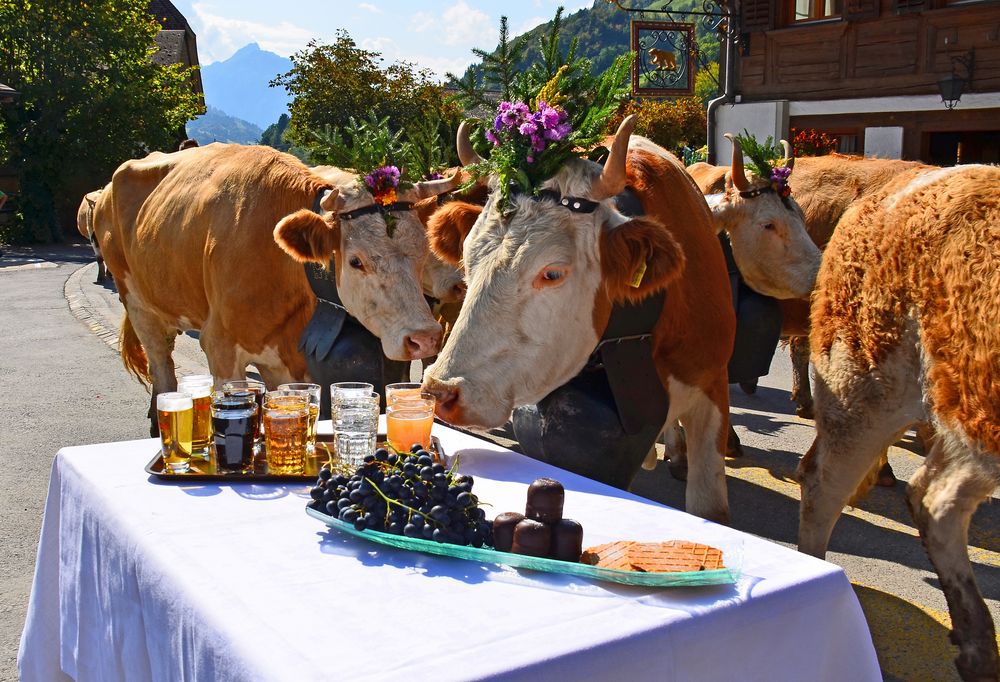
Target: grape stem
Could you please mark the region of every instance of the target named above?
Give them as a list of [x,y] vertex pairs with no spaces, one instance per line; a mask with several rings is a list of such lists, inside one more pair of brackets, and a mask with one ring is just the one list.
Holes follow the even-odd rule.
[[373,481],[367,477],[363,479],[368,482],[379,495],[386,501],[387,505],[394,504],[413,513],[415,513],[423,517],[436,526],[437,522],[432,517],[404,504],[385,495]]

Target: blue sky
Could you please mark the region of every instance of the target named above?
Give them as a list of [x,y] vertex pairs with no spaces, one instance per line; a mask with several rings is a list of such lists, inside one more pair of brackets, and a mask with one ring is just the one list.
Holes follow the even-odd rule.
[[474,46],[492,50],[496,43],[501,15],[506,15],[513,34],[518,34],[552,18],[561,3],[568,14],[592,5],[594,0],[516,0],[512,2],[477,0],[371,0],[364,2],[349,0],[288,0],[282,3],[266,0],[172,0],[197,33],[199,57],[202,64],[223,60],[248,43],[257,42],[263,49],[287,56],[300,49],[312,38],[327,42],[331,41],[337,29],[345,29],[361,47],[381,52],[388,61],[407,60],[442,76],[447,70],[459,74],[474,60],[470,51]]

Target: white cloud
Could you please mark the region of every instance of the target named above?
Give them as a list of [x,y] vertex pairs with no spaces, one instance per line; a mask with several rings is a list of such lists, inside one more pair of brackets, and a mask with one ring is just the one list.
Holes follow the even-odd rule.
[[317,37],[313,31],[284,21],[272,24],[268,24],[224,17],[212,13],[210,6],[203,3],[193,3],[192,8],[195,14],[195,24],[199,26],[198,41],[199,60],[203,65],[226,59],[241,47],[256,41],[262,49],[276,53],[286,57],[303,48],[310,39]]
[[359,46],[366,50],[379,52],[385,58],[389,61],[396,61],[400,50],[398,45],[392,38],[384,37],[362,39]]
[[368,3],[360,3],[358,6],[359,8],[370,12],[376,14],[383,14],[382,10],[376,6]]
[[459,0],[441,14],[439,18],[424,12],[416,12],[411,19],[411,30],[420,33],[433,29],[441,34],[441,42],[445,45],[463,47],[480,47],[491,50],[496,44],[498,32],[489,15],[472,7],[464,0]]

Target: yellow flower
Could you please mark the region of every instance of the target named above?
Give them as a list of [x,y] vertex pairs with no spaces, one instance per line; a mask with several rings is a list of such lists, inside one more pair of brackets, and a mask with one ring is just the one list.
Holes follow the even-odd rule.
[[397,201],[396,189],[392,187],[386,189],[375,197],[376,201],[382,205],[385,206],[391,205]]

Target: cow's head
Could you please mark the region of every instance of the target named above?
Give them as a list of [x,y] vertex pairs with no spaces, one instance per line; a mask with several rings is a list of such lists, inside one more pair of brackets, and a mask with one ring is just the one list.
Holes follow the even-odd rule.
[[410,190],[400,191],[395,209],[387,212],[393,229],[387,227],[387,214],[376,207],[372,196],[353,174],[326,167],[313,170],[335,187],[325,194],[320,203],[322,215],[304,209],[285,217],[275,227],[274,236],[277,243],[296,260],[328,264],[332,257],[338,292],[346,310],[381,340],[383,351],[388,358],[399,360],[418,359],[434,355],[439,351],[442,329],[432,316],[422,294],[421,277],[428,250],[425,229],[414,211],[400,206],[452,189],[456,183],[454,178],[416,183]]
[[[435,250],[446,259],[463,262],[468,289],[465,302],[446,345],[425,376],[425,387],[438,396],[438,414],[452,423],[492,426],[505,422],[514,406],[534,403],[579,373],[606,327],[613,303],[643,299],[678,277],[685,261],[679,245],[661,224],[645,218],[630,219],[617,211],[612,198],[625,187],[627,146],[635,117],[628,117],[619,128],[605,167],[580,159],[569,160],[542,188],[553,193],[537,197],[512,194],[505,212],[499,207],[499,192],[493,192],[484,207],[454,202],[443,207],[429,222],[429,236]],[[464,164],[476,161],[464,125],[459,131],[459,151]]]
[[[803,212],[792,197],[783,198],[770,189],[770,178],[747,177],[744,168],[742,150],[738,140],[727,134],[733,146],[732,169],[726,180],[726,190],[723,194],[709,195],[708,200],[717,228],[727,230],[734,258],[742,276],[751,287],[761,293],[783,299],[808,297],[813,288],[821,259],[821,252],[807,233]],[[789,169],[793,166],[790,145],[782,139]]]

